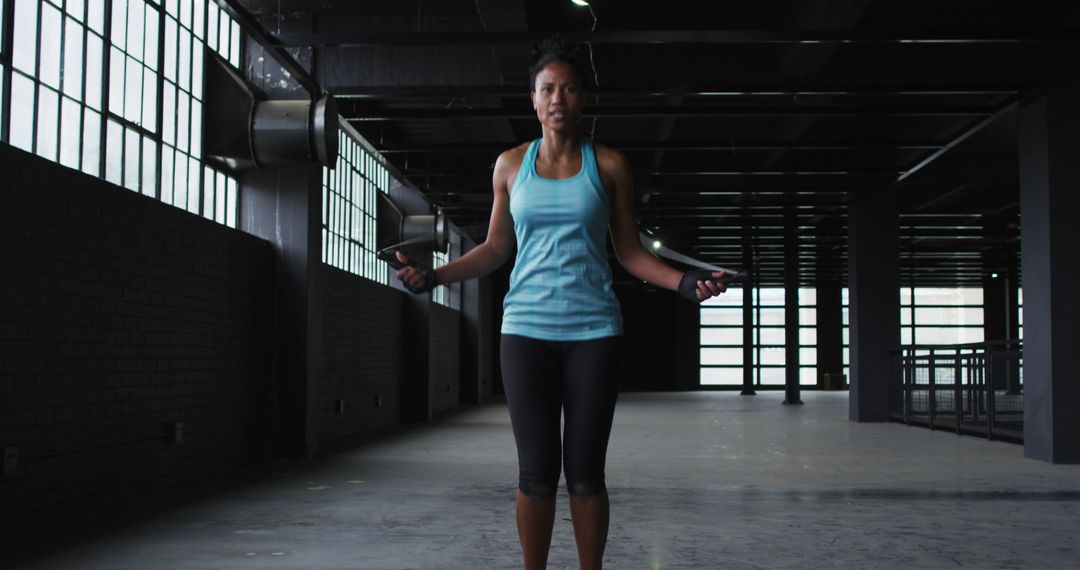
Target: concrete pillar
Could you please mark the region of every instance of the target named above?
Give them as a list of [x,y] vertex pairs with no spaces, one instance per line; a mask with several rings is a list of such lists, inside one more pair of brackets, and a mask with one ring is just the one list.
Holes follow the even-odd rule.
[[277,253],[276,280],[276,343],[267,350],[268,357],[277,359],[277,376],[272,382],[271,408],[274,412],[270,437],[273,455],[278,458],[309,459],[318,455],[320,421],[318,408],[319,382],[318,371],[321,360],[322,330],[321,290],[319,283],[321,274],[321,166],[289,165],[245,170],[240,174],[239,229],[272,242]]
[[1046,94],[1021,106],[1019,112],[1019,155],[1021,202],[1022,271],[1024,286],[1024,450],[1027,457],[1057,463],[1080,463],[1080,381],[1072,357],[1080,340],[1076,323],[1080,315],[1080,297],[1075,292],[1080,272],[1072,240],[1076,225],[1075,214],[1080,206],[1080,141],[1077,137],[1077,127],[1080,123],[1080,79],[1075,76],[1050,88]]
[[843,354],[842,321],[842,289],[839,283],[820,283],[817,288],[816,328],[817,360],[817,384],[823,386],[825,373],[836,374],[841,374],[843,370],[842,358]]
[[849,420],[863,422],[887,421],[888,417],[888,390],[890,351],[898,349],[900,343],[898,245],[899,222],[895,189],[885,189],[852,192],[848,207],[848,264],[850,339],[850,371]]
[[797,220],[794,209],[789,207],[785,209],[783,218],[785,230],[784,276],[785,296],[785,395],[784,404],[802,404],[800,390],[799,315],[799,282]]

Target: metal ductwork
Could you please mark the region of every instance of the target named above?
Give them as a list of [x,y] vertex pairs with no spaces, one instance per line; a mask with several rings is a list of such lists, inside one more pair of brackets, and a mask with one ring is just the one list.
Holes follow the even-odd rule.
[[291,162],[314,162],[331,167],[336,164],[338,149],[338,114],[336,105],[330,96],[325,96],[315,101],[262,101],[255,104],[252,122],[252,150],[256,164],[262,165]]

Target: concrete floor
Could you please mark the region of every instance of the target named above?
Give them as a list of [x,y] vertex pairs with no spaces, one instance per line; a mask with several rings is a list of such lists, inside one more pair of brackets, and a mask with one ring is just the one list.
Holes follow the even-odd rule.
[[[613,521],[604,566],[612,569],[783,568],[1080,568],[1080,466],[1051,465],[1023,458],[1021,446],[894,424],[848,423],[846,393],[803,393],[804,407],[782,406],[780,392],[752,397],[711,392],[621,395],[607,462]],[[493,569],[521,567],[514,518],[516,456],[505,405],[490,405],[471,409],[325,458],[317,464],[285,470],[152,517],[138,524],[71,545],[19,567],[67,569],[168,568],[194,569],[229,568]],[[577,568],[565,488],[560,494],[549,568]]]

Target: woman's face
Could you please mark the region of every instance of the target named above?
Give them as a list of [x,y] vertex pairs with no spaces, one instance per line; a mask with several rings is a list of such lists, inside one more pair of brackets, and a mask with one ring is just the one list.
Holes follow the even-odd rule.
[[545,66],[537,75],[531,96],[538,119],[543,126],[556,131],[566,131],[577,128],[581,118],[585,103],[585,99],[581,84],[570,65],[557,61]]

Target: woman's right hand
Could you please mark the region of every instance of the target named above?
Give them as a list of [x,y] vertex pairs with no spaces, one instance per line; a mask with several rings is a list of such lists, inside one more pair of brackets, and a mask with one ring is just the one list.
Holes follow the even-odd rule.
[[396,271],[396,276],[405,286],[409,291],[415,294],[421,294],[432,290],[437,284],[437,278],[433,269],[410,261],[401,250],[397,250],[395,254],[398,260],[404,267]]

